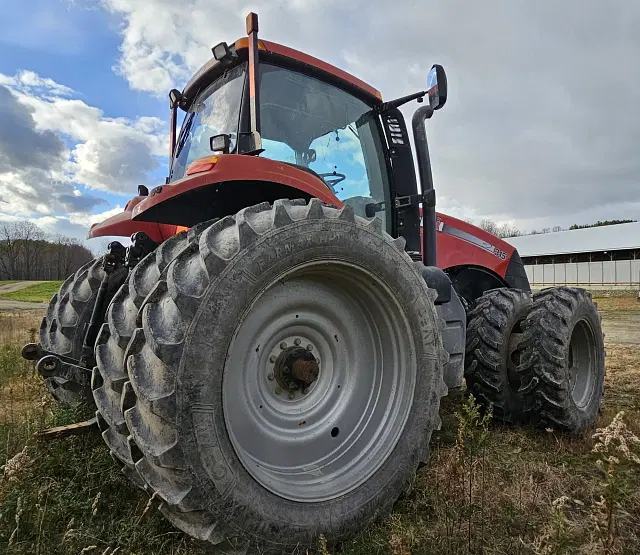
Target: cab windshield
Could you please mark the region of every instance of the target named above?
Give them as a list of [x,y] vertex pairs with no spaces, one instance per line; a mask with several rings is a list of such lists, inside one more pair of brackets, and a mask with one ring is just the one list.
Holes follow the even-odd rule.
[[206,88],[198,97],[185,117],[176,150],[176,154],[171,169],[170,181],[175,181],[184,177],[187,168],[196,159],[213,154],[210,147],[210,137],[221,134],[228,134],[231,138],[231,151],[235,148],[239,123],[239,118],[246,73],[246,63],[235,68]]
[[[371,111],[371,106],[346,92],[314,77],[276,66],[263,63],[260,67],[260,111],[262,144],[264,151],[260,156],[282,161],[299,166],[320,176],[342,202],[353,205],[356,213],[365,217],[365,207],[367,203],[388,201],[387,197],[389,189],[386,165],[378,118]],[[379,217],[385,222],[385,212],[378,212]]]

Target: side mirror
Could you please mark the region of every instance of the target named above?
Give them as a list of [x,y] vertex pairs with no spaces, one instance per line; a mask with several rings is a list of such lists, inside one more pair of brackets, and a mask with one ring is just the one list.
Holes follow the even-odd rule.
[[230,150],[231,143],[231,139],[230,135],[226,134],[221,134],[210,137],[210,147],[211,151],[216,152],[220,152],[224,154],[228,154]]
[[427,79],[427,86],[429,102],[430,105],[433,110],[438,110],[446,103],[447,95],[447,80],[444,68],[438,64],[434,64],[429,73]]

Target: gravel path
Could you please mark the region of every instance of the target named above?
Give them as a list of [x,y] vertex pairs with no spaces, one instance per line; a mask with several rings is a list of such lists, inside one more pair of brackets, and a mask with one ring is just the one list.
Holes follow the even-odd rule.
[[[0,311],[23,310],[35,310],[42,311],[48,309],[48,303],[18,301],[9,299],[0,299]],[[14,283],[4,284],[0,284],[0,293],[6,293],[15,291],[44,282],[40,281],[20,281]]]
[[20,281],[14,283],[4,284],[0,284],[0,293],[6,293],[19,290],[36,284],[43,283],[43,281]]

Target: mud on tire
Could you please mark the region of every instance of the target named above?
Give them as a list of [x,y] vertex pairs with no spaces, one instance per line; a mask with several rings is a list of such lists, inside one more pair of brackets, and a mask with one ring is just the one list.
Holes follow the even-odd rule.
[[[86,327],[90,320],[98,289],[103,278],[102,256],[85,264],[66,280],[51,300],[46,314],[42,320],[39,334],[40,344],[43,349],[78,360],[81,355]],[[45,377],[45,384],[55,399],[66,405],[93,404],[93,399],[90,388],[58,376]],[[108,303],[125,278],[126,271],[118,271],[111,276],[107,296]]]
[[520,343],[522,336],[521,324],[527,317],[532,306],[531,295],[521,290],[502,288],[486,292],[476,300],[468,315],[465,363],[465,376],[468,390],[485,408],[491,408],[495,418],[507,422],[516,423],[521,420],[524,407],[524,399],[519,392],[520,378],[516,371],[520,360]]
[[525,417],[533,424],[576,435],[580,434],[595,422],[598,415],[604,388],[605,365],[604,336],[601,329],[601,317],[589,293],[582,288],[561,286],[545,289],[534,296],[533,308],[523,326],[523,336],[520,372],[522,385],[520,390],[527,400]]
[[[441,425],[438,413],[441,395],[447,394],[441,371],[445,359],[434,304],[435,292],[429,289],[404,250],[404,241],[384,234],[380,221],[357,218],[349,206],[337,211],[313,199],[308,205],[303,201],[276,201],[247,208],[212,225],[170,264],[142,305],[141,324],[129,346],[126,359],[135,403],[124,411],[131,438],[131,455],[140,476],[161,501],[160,510],[179,528],[224,553],[304,551],[322,533],[333,541],[355,534],[374,519],[387,514],[412,477],[420,461],[428,460],[430,434]],[[312,351],[320,358],[320,377],[308,389],[309,396],[325,382],[333,388],[326,395],[355,400],[353,384],[345,374],[344,388],[336,389],[332,378],[341,372],[330,357],[357,348],[358,330],[345,325],[325,337],[323,318],[332,321],[334,313],[347,316],[349,312],[324,301],[340,292],[337,282],[360,296],[360,311],[388,315],[380,325],[399,343],[404,336],[410,349],[392,354],[403,363],[399,374],[410,387],[384,382],[377,384],[382,398],[398,399],[390,413],[404,415],[388,424],[397,434],[392,438],[383,434],[370,447],[371,459],[382,453],[375,468],[368,468],[361,458],[353,458],[355,477],[360,464],[369,474],[336,495],[318,467],[297,473],[301,480],[309,480],[309,487],[296,488],[294,476],[263,469],[247,455],[252,444],[242,443],[242,417],[250,415],[256,419],[244,436],[261,445],[271,443],[276,457],[288,436],[287,458],[297,456],[295,440],[316,432],[330,451],[354,435],[344,420],[303,420],[301,416],[285,439],[273,423],[274,435],[252,434],[265,414],[273,414],[288,402],[299,403],[299,411],[310,410],[301,397],[285,397],[266,367],[281,349],[317,342]],[[274,324],[272,340],[244,342],[261,336],[260,315]],[[366,287],[353,288],[351,271],[370,278]],[[359,336],[363,345],[374,344],[378,339],[365,333]],[[374,301],[394,303],[384,314]],[[252,398],[257,382],[268,387]],[[286,302],[302,302],[289,313]],[[323,276],[313,288],[313,271]],[[345,482],[338,472],[335,487]],[[301,344],[292,339],[308,333]],[[401,332],[395,328],[396,319],[403,324]],[[362,374],[362,391],[369,386]],[[228,394],[237,385],[234,399]]]

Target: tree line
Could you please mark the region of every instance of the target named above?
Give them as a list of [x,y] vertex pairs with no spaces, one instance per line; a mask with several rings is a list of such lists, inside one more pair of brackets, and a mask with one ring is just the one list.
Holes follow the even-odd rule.
[[632,220],[624,219],[622,220],[614,220],[598,221],[593,224],[583,225],[579,225],[575,224],[569,227],[570,230],[604,226],[621,224],[628,223],[632,223],[637,220]]
[[[523,231],[508,223],[502,224],[497,224],[494,220],[486,219],[481,220],[479,224],[475,224],[473,221],[468,219],[467,222],[471,223],[496,236],[502,238],[516,237],[526,235],[544,234],[552,232],[567,231],[567,229],[560,226],[556,226],[549,228],[534,229],[529,231]],[[582,225],[575,224],[569,227],[568,230],[585,229],[587,228],[635,222],[637,220],[608,220],[606,221],[599,221],[595,223]]]
[[94,258],[94,254],[77,240],[60,235],[47,235],[36,225],[28,221],[17,221],[15,222],[0,222],[0,280],[64,280],[87,262]]

